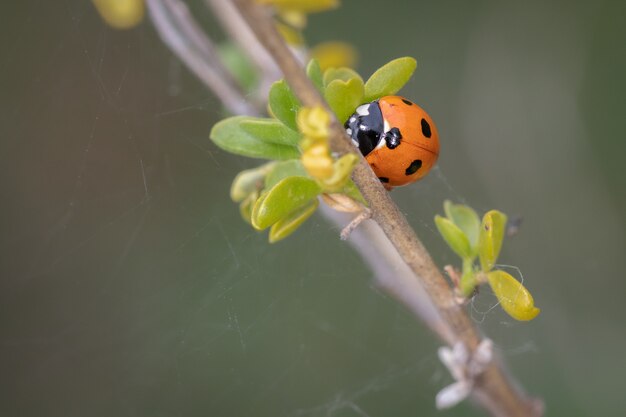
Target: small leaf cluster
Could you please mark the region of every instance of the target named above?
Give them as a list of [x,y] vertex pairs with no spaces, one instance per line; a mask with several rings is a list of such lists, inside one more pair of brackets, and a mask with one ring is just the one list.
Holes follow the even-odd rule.
[[[461,274],[456,283],[459,293],[466,298],[472,295],[478,284],[488,283],[505,311],[512,317],[518,320],[526,321],[534,318],[539,314],[540,310],[534,306],[533,297],[525,287],[511,275],[505,271],[494,269],[504,240],[507,224],[507,216],[502,212],[495,210],[488,211],[483,217],[481,221],[475,211],[470,207],[445,201],[444,206],[445,218],[439,215],[435,216],[435,223],[440,233],[448,245],[462,260],[462,269]],[[477,257],[479,261],[477,266],[475,261]]]
[[[330,151],[328,138],[331,115],[321,107],[311,108],[303,107],[284,79],[272,84],[268,96],[268,111],[271,117],[267,118],[236,116],[225,119],[215,124],[209,136],[217,146],[226,151],[243,156],[271,160],[259,167],[243,171],[236,176],[231,187],[231,198],[239,204],[242,217],[257,230],[270,229],[269,242],[276,242],[290,235],[314,213],[319,203],[319,197],[335,210],[353,212],[362,210],[366,203],[350,178],[353,169],[359,159],[355,153],[349,153],[337,158]],[[417,64],[413,58],[403,57],[392,61],[380,68],[365,83],[358,73],[347,67],[322,70],[316,60],[311,60],[306,69],[307,76],[324,97],[338,120],[344,122],[362,103],[395,93],[409,80]]]

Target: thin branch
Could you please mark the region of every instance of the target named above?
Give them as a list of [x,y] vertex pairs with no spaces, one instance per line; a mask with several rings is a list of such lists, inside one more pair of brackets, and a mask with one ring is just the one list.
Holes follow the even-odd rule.
[[232,2],[223,0],[205,0],[206,5],[210,8],[221,24],[224,30],[232,40],[234,40],[261,72],[263,76],[266,86],[262,86],[260,90],[264,91],[268,89],[270,84],[281,76],[280,70],[272,57],[247,25],[238,11]]
[[[368,202],[372,211],[372,219],[376,222],[393,245],[404,262],[419,279],[443,319],[452,331],[448,333],[439,333],[450,346],[459,342],[466,346],[472,355],[482,338],[465,310],[455,300],[454,293],[427,251],[407,221],[374,174],[362,156],[359,163],[355,169],[353,179]],[[305,106],[328,106],[307,77],[301,65],[288,48],[275,28],[267,9],[261,7],[249,0],[233,0],[235,4],[260,41],[274,58],[294,91]],[[492,361],[475,383],[474,398],[494,416],[520,417],[541,416],[541,411],[536,402],[527,398],[505,374],[498,362]],[[339,121],[333,120],[330,131],[330,141],[332,149],[341,153],[352,152],[354,148]]]
[[191,15],[186,5],[178,0],[146,0],[151,19],[161,38],[168,46],[202,82],[211,88],[228,110],[235,114],[243,114],[252,115],[257,113],[256,109],[245,100],[243,91],[231,74],[223,65],[211,41],[200,28]]

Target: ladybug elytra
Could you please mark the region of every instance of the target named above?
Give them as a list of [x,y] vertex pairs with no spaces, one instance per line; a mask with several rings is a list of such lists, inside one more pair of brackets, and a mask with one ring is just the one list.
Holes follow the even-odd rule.
[[439,141],[437,129],[431,118],[422,108],[410,101],[400,96],[387,96],[360,106],[344,125],[353,142],[359,149],[379,179],[387,189],[408,184],[424,177],[436,163],[439,152]]

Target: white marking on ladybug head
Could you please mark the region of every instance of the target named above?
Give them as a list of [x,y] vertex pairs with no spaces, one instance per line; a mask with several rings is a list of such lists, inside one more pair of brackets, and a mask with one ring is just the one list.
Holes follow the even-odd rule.
[[346,133],[351,136],[352,134],[352,129],[350,128],[346,128]]
[[357,106],[356,113],[359,114],[361,116],[365,116],[369,115],[369,104],[364,104],[358,107]]

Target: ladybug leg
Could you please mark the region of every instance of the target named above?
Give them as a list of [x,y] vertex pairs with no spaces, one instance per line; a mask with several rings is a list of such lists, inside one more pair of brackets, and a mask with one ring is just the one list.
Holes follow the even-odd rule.
[[388,148],[390,149],[394,149],[398,146],[400,145],[402,138],[400,131],[397,127],[392,127],[389,131],[384,133],[384,139]]

